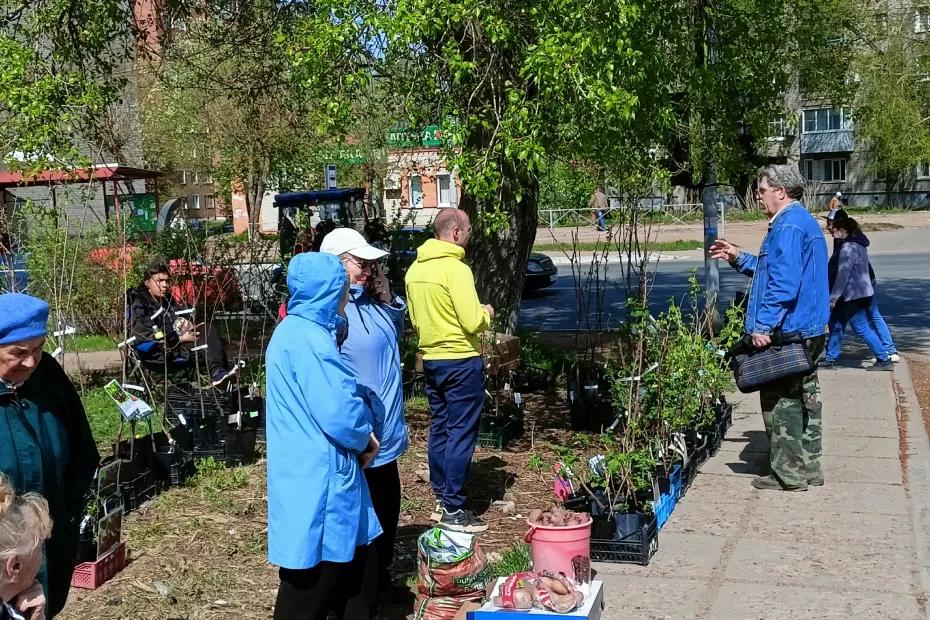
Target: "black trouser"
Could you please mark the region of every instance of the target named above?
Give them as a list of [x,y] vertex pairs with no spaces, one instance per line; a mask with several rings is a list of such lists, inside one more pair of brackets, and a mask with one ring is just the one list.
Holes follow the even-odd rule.
[[379,585],[383,587],[389,584],[390,580],[389,568],[393,560],[394,545],[400,512],[401,494],[401,486],[397,461],[385,465],[364,470],[373,506],[382,528],[383,532],[374,542],[377,552],[377,569]]
[[371,618],[377,591],[377,552],[373,545],[357,547],[353,560],[347,563],[323,562],[310,569],[279,569],[280,583],[275,605],[274,620],[325,620],[329,611],[334,611],[338,620],[366,620]]

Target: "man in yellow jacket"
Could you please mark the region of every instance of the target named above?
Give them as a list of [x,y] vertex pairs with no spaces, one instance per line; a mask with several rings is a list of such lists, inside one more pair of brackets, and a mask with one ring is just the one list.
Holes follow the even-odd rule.
[[423,354],[426,389],[431,411],[431,425],[428,443],[430,481],[437,500],[436,518],[441,526],[451,530],[474,533],[486,530],[488,526],[466,509],[465,483],[477,440],[480,417],[485,401],[485,372],[478,346],[478,335],[489,327],[495,311],[490,305],[479,303],[471,270],[463,261],[471,230],[468,214],[458,209],[442,209],[433,222],[435,239],[430,239],[418,248],[416,260],[405,275],[408,311],[419,338],[419,349]]

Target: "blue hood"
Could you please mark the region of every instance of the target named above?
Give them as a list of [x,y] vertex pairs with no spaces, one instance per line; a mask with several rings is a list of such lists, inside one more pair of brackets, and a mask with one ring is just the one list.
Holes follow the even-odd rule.
[[344,267],[335,255],[313,252],[297,254],[289,261],[287,280],[289,295],[287,315],[296,315],[332,330],[336,324],[336,317],[347,283],[347,277]]

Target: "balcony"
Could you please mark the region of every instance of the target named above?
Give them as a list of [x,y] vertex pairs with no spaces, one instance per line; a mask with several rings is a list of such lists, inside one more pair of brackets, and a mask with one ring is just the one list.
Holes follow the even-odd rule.
[[802,156],[807,155],[837,153],[846,153],[854,151],[854,133],[852,129],[844,130],[816,131],[802,133],[800,137],[800,152]]

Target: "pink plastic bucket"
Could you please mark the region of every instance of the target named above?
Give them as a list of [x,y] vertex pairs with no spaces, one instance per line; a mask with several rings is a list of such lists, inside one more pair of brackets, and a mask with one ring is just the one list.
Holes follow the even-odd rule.
[[570,578],[575,577],[571,559],[579,555],[590,559],[590,542],[592,521],[590,517],[586,523],[578,526],[559,527],[545,526],[527,522],[530,528],[524,538],[527,543],[531,545],[531,549],[534,571],[539,572],[547,570],[556,573],[561,572]]

